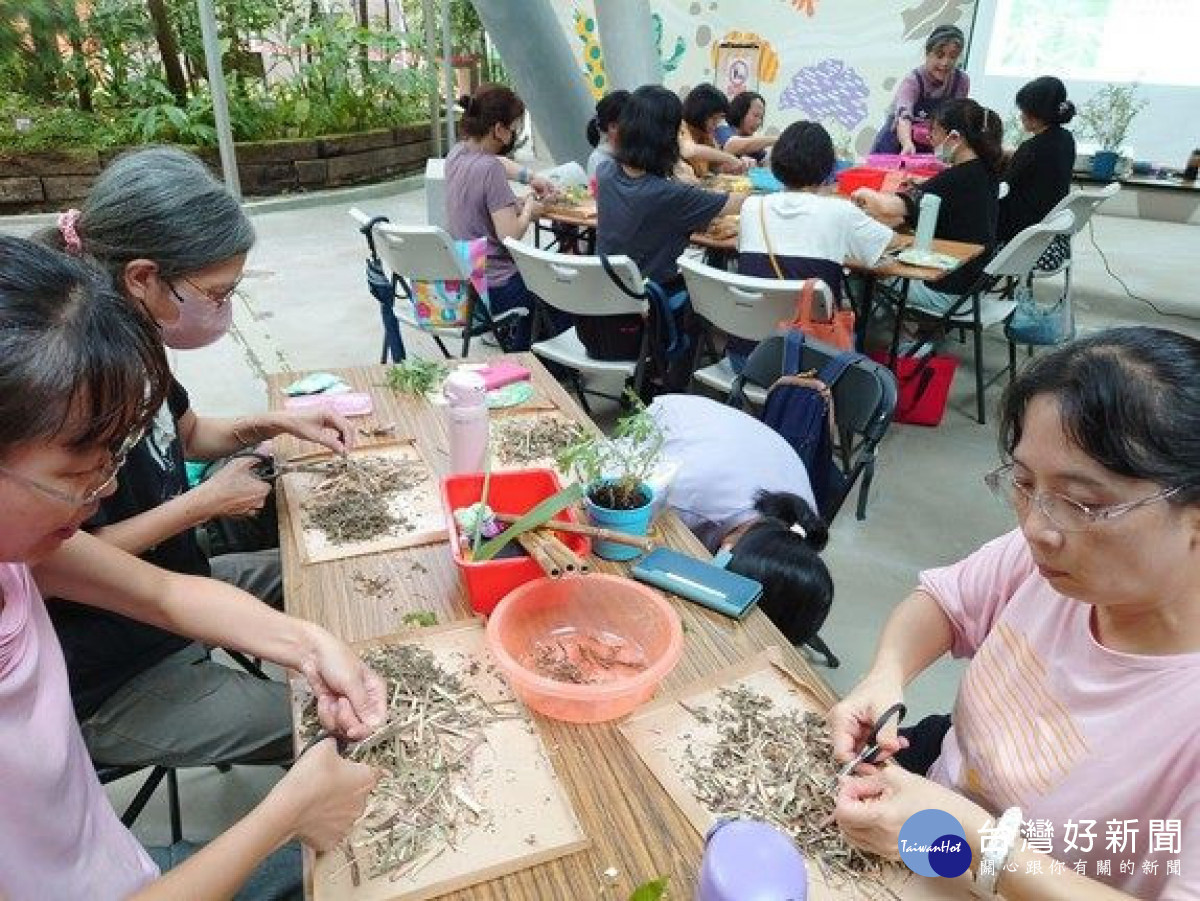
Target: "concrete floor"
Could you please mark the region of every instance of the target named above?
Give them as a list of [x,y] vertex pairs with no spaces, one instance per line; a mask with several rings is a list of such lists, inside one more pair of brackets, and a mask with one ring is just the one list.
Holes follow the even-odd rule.
[[[231,337],[210,348],[176,355],[177,370],[199,412],[227,416],[266,408],[263,373],[372,363],[378,360],[380,335],[376,306],[362,281],[364,244],[345,211],[352,205],[405,222],[425,222],[424,193],[418,180],[401,184],[252,205],[259,241],[250,257]],[[839,692],[851,688],[869,664],[876,638],[890,610],[910,589],[920,568],[954,561],[1014,524],[1010,513],[992,500],[980,479],[997,462],[994,427],[975,423],[972,371],[964,361],[944,421],[935,429],[894,425],[882,447],[866,521],[856,522],[849,507],[834,525],[825,558],[834,576],[838,593],[823,635],[843,660],[840,670],[819,670]],[[1145,324],[1174,328],[1200,337],[1200,304],[1190,270],[1200,244],[1200,230],[1192,226],[1101,216],[1094,219],[1095,240],[1132,291],[1177,317],[1160,315],[1126,293],[1108,274],[1086,231],[1075,240],[1075,299],[1079,329],[1084,332],[1119,324]],[[226,775],[211,769],[183,774],[184,833],[194,841],[211,837],[254,804],[278,777],[278,769],[237,768]],[[908,696],[912,719],[951,708],[962,665],[943,660],[911,687]],[[135,830],[145,842],[166,841],[165,802],[156,797]],[[406,333],[405,340],[411,354],[432,355],[437,352],[425,335]],[[999,367],[1005,359],[1003,343],[993,337],[985,351],[990,367]],[[9,232],[26,233],[46,219],[31,217],[6,224]],[[133,779],[110,787],[118,806],[136,789]],[[611,420],[612,410],[599,410],[601,420]]]

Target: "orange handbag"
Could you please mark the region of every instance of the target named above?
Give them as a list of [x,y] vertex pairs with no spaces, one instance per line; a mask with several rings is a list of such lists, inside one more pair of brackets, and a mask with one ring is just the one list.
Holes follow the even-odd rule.
[[[809,277],[803,283],[793,320],[780,322],[780,329],[797,329],[807,336],[841,351],[854,350],[856,320],[854,312],[841,304],[834,297],[828,318],[818,319],[814,317],[813,303],[817,284],[821,280]],[[759,211],[761,227],[770,262],[777,278],[784,279],[784,274],[775,256],[767,230],[766,221],[765,201],[760,201]]]

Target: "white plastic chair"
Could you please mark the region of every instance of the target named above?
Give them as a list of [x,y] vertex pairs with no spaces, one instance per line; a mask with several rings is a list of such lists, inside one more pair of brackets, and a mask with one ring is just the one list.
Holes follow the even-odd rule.
[[[493,331],[497,325],[513,317],[528,315],[524,309],[514,309],[493,318],[472,287],[467,325],[450,327],[424,327],[416,320],[411,307],[413,281],[428,281],[469,280],[469,269],[456,250],[453,239],[445,230],[433,225],[401,225],[377,218],[370,231],[370,238],[380,259],[393,279],[393,283],[404,295],[397,305],[396,316],[401,322],[430,334],[446,357],[452,356],[443,339],[462,340],[462,357],[468,356],[471,338]],[[373,218],[357,208],[351,208],[349,215],[364,229]]]
[[[629,296],[618,287],[604,270],[601,258],[564,254],[541,249],[509,237],[504,243],[512,256],[527,287],[549,307],[574,315],[603,316],[647,315],[647,302]],[[621,376],[632,383],[634,390],[640,392],[644,377],[648,351],[648,337],[644,328],[638,359],[625,361],[598,360],[590,357],[575,328],[571,327],[558,335],[532,344],[532,352],[569,369],[576,375],[574,387],[585,410],[589,408],[579,375]],[[639,294],[644,291],[644,281],[636,264],[625,255],[608,257],[608,262],[631,292]],[[600,392],[587,391],[602,396]]]
[[[777,333],[781,322],[792,320],[804,282],[799,280],[782,280],[741,275],[714,268],[684,255],[677,262],[684,278],[694,311],[713,327],[733,337],[759,342]],[[728,395],[737,377],[726,357],[719,361],[695,372],[692,377],[697,382]],[[818,280],[815,286],[816,294],[827,309],[833,309],[833,293],[825,282]],[[766,390],[750,383],[745,390],[746,398],[752,403],[760,406],[765,402]]]

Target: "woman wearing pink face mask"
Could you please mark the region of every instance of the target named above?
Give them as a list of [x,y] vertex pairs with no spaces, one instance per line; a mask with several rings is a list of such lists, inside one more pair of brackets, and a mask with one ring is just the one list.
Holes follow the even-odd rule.
[[[107,765],[278,764],[291,759],[291,728],[287,686],[209,661],[205,647],[157,628],[105,611],[56,600],[48,606],[66,656],[76,713],[94,761]],[[201,348],[218,341],[232,326],[233,297],[255,236],[251,225],[237,202],[197,158],[180,150],[162,147],[139,150],[118,158],[101,174],[80,211],[64,212],[48,238],[68,253],[97,261],[108,271],[121,294],[157,322],[165,346],[181,350]],[[107,542],[175,573],[214,577],[244,589],[278,608],[283,601],[278,549],[206,557],[195,536],[196,527],[215,517],[256,514],[268,496],[269,485],[254,474],[255,457],[235,457],[210,479],[189,491],[184,462],[222,459],[286,432],[343,453],[352,441],[352,427],[333,412],[275,413],[229,419],[197,416],[182,385],[173,379],[166,401],[124,463],[115,489],[83,527]]]

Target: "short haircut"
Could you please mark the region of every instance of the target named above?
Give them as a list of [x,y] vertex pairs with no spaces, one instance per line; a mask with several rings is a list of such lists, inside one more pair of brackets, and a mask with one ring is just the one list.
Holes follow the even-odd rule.
[[[164,279],[178,278],[249,252],[255,241],[255,230],[237,200],[198,157],[174,147],[146,147],[119,155],[100,173],[83,203],[76,226],[83,253],[107,268],[118,290],[123,291],[126,264],[139,258],[153,261]],[[65,245],[60,230],[53,227],[37,237],[61,250]]]
[[[828,537],[827,526],[803,499],[792,493],[760,491],[755,499],[755,509],[762,517],[734,544],[728,570],[759,581],[764,587],[759,607],[793,644],[803,644],[816,635],[830,611],[834,594],[833,578],[817,553],[824,547]],[[792,529],[797,525],[803,534]]]
[[714,115],[727,115],[729,110],[729,101],[725,94],[710,83],[702,83],[691,89],[683,103],[683,119],[692,127],[701,130],[705,129],[707,120]]
[[1164,328],[1126,327],[1106,330],[1074,341],[1032,360],[1007,387],[1001,403],[999,439],[1002,456],[1009,460],[1023,435],[1025,414],[1032,399],[1049,395],[1058,402],[1063,430],[1086,455],[1116,475],[1152,482],[1164,488],[1180,488],[1169,502],[1180,506],[1200,504],[1200,340]]
[[1067,99],[1067,92],[1062,80],[1052,76],[1043,76],[1028,82],[1019,89],[1016,95],[1016,104],[1022,112],[1047,125],[1066,124],[1074,117],[1076,109],[1073,103]]
[[795,190],[825,184],[834,171],[836,158],[831,137],[822,124],[809,121],[799,121],[788,126],[779,137],[771,153],[771,168],[773,173],[788,189]]
[[464,96],[459,99],[459,105],[464,110],[461,124],[463,131],[471,138],[480,139],[488,135],[495,125],[500,124],[507,126],[525,114],[526,107],[522,100],[508,86],[492,83],[485,83],[478,86],[471,96]]
[[761,94],[751,91],[741,91],[729,103],[726,118],[729,125],[736,129],[740,128],[745,117],[749,112],[754,101],[756,100],[763,103],[765,108],[765,101]]
[[625,90],[615,90],[605,95],[597,103],[595,107],[596,114],[587,124],[587,138],[591,146],[596,147],[602,136],[610,126],[618,122],[621,113],[631,93]]
[[623,164],[663,177],[669,177],[679,159],[679,131],[682,120],[682,105],[676,94],[660,86],[647,85],[638,88],[629,97],[618,120],[618,146],[615,156]]
[[86,261],[26,239],[0,236],[0,455],[26,442],[57,440],[75,449],[112,448],[150,420],[164,401],[171,377],[158,328],[140,309],[117,293],[106,273]]

